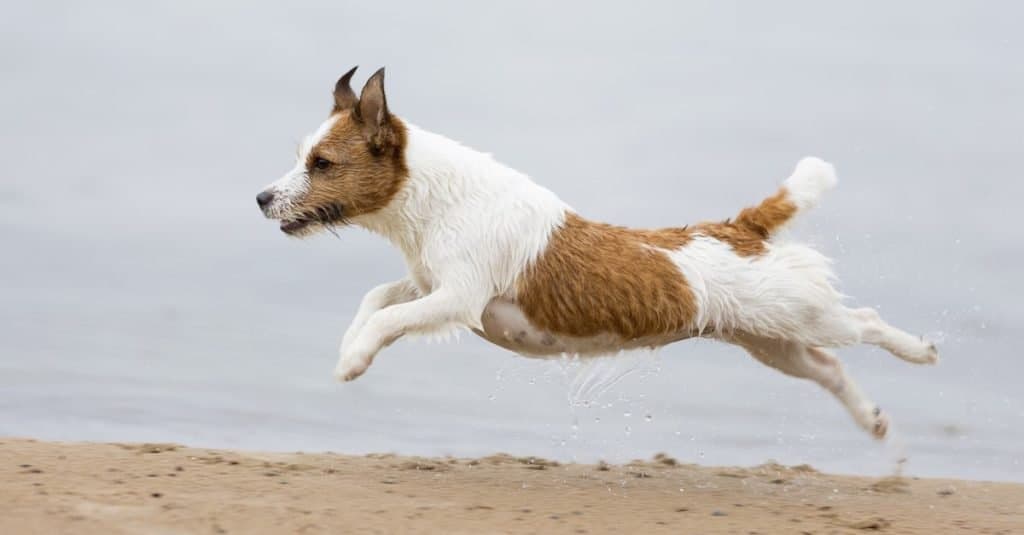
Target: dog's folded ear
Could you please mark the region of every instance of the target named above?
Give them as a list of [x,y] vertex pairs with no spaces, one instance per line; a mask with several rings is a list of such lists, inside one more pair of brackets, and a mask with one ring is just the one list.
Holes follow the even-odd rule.
[[370,146],[376,151],[381,151],[394,141],[394,134],[390,114],[387,107],[386,97],[384,87],[384,77],[385,69],[381,68],[368,79],[361,92],[358,104],[355,109],[357,118],[362,124],[363,133]]
[[358,66],[356,66],[341,76],[336,83],[333,94],[334,98],[334,104],[333,113],[354,109],[358,103],[358,99],[350,85],[350,81]]

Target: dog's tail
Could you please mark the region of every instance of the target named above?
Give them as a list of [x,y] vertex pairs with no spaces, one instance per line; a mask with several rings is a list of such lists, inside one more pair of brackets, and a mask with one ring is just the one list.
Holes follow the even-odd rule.
[[735,220],[735,224],[749,229],[768,239],[787,224],[793,217],[815,206],[824,192],[834,188],[837,183],[837,178],[832,165],[818,158],[807,157],[800,160],[791,176],[785,180],[783,186],[773,195],[762,201],[759,205],[742,210]]

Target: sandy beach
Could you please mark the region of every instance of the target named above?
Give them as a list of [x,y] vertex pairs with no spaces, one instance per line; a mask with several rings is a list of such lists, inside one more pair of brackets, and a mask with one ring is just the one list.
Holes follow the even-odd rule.
[[561,464],[541,459],[500,454],[476,459],[406,457],[387,454],[352,456],[327,453],[265,453],[183,447],[171,444],[54,443],[24,439],[0,439],[3,483],[0,487],[0,533],[394,533],[604,533],[609,532],[752,533],[1018,533],[1024,530],[1024,484],[891,477],[882,479],[823,474],[808,466],[705,467],[681,463],[667,456],[620,465]]

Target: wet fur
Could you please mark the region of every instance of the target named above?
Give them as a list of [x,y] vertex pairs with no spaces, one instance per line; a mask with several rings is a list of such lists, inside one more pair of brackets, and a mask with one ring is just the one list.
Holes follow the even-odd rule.
[[796,217],[813,207],[837,182],[832,166],[816,158],[803,158],[777,192],[725,222],[655,230],[630,229],[587,220],[527,176],[459,143],[404,122],[388,110],[381,70],[371,76],[358,98],[348,85],[354,69],[337,81],[330,118],[304,142],[294,169],[264,191],[274,201],[260,204],[268,217],[281,221],[283,231],[299,237],[344,224],[356,224],[384,236],[402,252],[409,270],[406,278],[377,286],[367,293],[343,339],[335,375],[342,381],[354,380],[366,371],[379,351],[402,336],[468,328],[498,345],[528,356],[598,355],[640,347],[656,347],[694,336],[709,337],[740,346],[761,362],[791,376],[812,380],[836,396],[861,427],[880,439],[889,429],[889,420],[858,388],[829,348],[865,343],[877,345],[907,361],[920,364],[938,362],[935,346],[885,323],[873,309],[849,309],[833,286],[834,276],[827,258],[806,246],[777,239],[778,232]]

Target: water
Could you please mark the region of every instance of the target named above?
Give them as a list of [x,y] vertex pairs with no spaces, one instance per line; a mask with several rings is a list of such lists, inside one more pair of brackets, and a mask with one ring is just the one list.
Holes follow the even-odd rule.
[[[1024,399],[1019,384],[1024,365],[1012,334],[1020,329],[1024,232],[1019,224],[1024,79],[1018,3],[919,2],[899,3],[735,5],[713,2],[634,9],[588,4],[350,4],[59,2],[10,5],[0,23],[0,135],[0,434],[75,440],[154,440],[257,449],[474,455],[502,451],[563,459],[624,461],[663,451],[684,461],[709,464],[810,463],[824,470],[888,474],[905,455],[907,473],[1024,481]],[[675,225],[729,215],[770,192],[801,155],[818,154],[837,163],[841,185],[796,233],[836,258],[844,290],[903,328],[943,338],[941,366],[920,369],[867,347],[841,351],[853,375],[894,419],[894,446],[877,445],[856,429],[837,402],[814,386],[781,376],[730,347],[689,341],[578,375],[564,363],[522,359],[465,334],[458,343],[400,342],[383,353],[363,379],[342,386],[331,381],[337,345],[363,291],[403,273],[399,256],[379,239],[357,230],[303,242],[284,239],[255,209],[254,193],[290,167],[295,143],[328,112],[333,79],[356,62],[368,73],[386,63],[391,108],[417,123],[488,151],[546,184],[588,217],[637,226]]]

